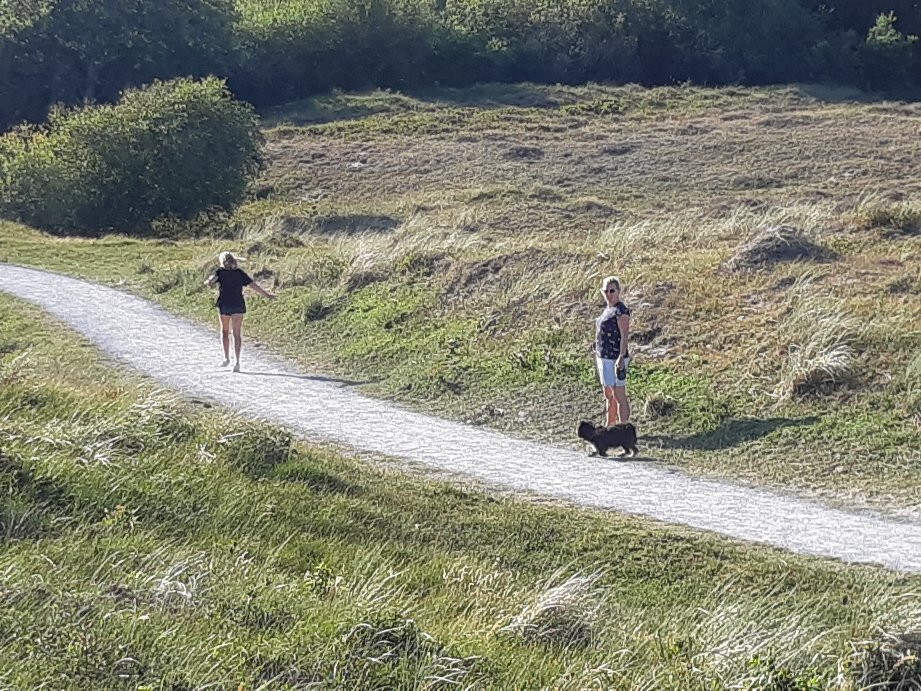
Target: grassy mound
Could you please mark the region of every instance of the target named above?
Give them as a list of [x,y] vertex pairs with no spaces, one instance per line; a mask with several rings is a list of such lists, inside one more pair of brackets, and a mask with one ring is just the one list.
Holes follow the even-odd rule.
[[770,226],[758,229],[754,237],[740,246],[730,258],[722,265],[730,271],[769,269],[775,264],[788,261],[829,261],[835,258],[835,254],[809,240],[799,229],[787,226]]

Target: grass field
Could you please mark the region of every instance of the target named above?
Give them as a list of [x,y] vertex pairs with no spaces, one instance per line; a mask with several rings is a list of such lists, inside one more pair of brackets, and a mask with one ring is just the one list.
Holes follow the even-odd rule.
[[[814,87],[747,89],[495,86],[418,93],[333,94],[266,112],[267,166],[254,198],[228,226],[226,240],[63,239],[7,224],[0,231],[0,259],[87,276],[151,297],[190,317],[213,320],[211,296],[199,285],[222,247],[243,253],[249,271],[281,296],[271,307],[252,299],[247,331],[310,367],[362,379],[366,390],[451,417],[557,443],[573,445],[575,420],[600,415],[601,403],[588,351],[601,276],[620,274],[634,315],[632,396],[645,451],[663,462],[686,470],[918,515],[921,464],[921,180],[918,176],[920,108],[916,104],[876,102],[858,93]],[[762,227],[793,226],[793,236],[768,233],[746,248]],[[786,261],[791,245],[804,258]]]
[[915,636],[921,621],[918,578],[797,557],[599,512],[523,502],[406,475],[384,461],[373,466],[330,449],[303,445],[277,429],[240,420],[223,411],[181,401],[105,361],[88,343],[21,303],[0,295],[0,530],[0,684],[12,688],[307,688],[500,688],[849,689],[921,678]]

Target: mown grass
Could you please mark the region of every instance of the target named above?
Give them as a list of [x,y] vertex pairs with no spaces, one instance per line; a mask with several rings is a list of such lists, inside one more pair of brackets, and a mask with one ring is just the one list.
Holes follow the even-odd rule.
[[[213,320],[211,296],[200,284],[219,249],[232,248],[246,257],[245,267],[281,296],[270,306],[253,299],[246,329],[306,366],[368,382],[365,389],[452,417],[558,443],[574,443],[574,421],[602,411],[588,350],[602,275],[621,274],[634,315],[632,393],[645,454],[690,471],[727,477],[917,514],[921,477],[921,404],[917,371],[921,237],[913,230],[921,191],[909,164],[919,157],[916,104],[866,102],[860,95],[805,87],[738,89],[486,86],[465,90],[329,95],[268,113],[268,166],[255,199],[227,226],[227,239],[167,243],[113,238],[96,241],[54,239],[8,224],[0,232],[0,258],[91,277],[141,293],[191,317]],[[764,226],[791,225],[817,255],[786,261],[728,262]],[[490,123],[485,129],[460,129],[439,117],[455,110]],[[406,127],[406,116],[429,118],[448,130]],[[598,101],[620,104],[590,113],[572,113]],[[395,130],[376,135],[369,120]]]
[[384,463],[373,466],[330,449],[306,446],[282,431],[177,399],[105,361],[82,339],[44,318],[38,310],[0,295],[0,474],[5,488],[0,501],[0,682],[13,688],[131,688],[192,687],[299,688],[311,684],[355,688],[782,688],[857,688],[885,678],[921,679],[906,652],[906,636],[919,627],[918,578],[798,557],[598,512],[528,503],[406,475]]

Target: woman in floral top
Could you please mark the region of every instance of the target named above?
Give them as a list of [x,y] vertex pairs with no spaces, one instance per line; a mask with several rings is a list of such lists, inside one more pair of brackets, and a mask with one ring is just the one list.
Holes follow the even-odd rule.
[[603,279],[601,291],[606,301],[606,308],[596,320],[596,335],[594,347],[598,372],[606,401],[607,425],[621,424],[629,422],[631,410],[626,391],[626,381],[630,359],[628,345],[630,322],[630,310],[620,299],[621,284],[618,278],[612,276]]

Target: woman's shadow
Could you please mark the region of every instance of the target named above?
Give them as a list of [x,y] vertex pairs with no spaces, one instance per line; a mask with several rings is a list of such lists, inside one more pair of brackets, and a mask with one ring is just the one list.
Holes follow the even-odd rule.
[[779,417],[764,419],[749,418],[728,420],[715,430],[682,437],[676,437],[668,435],[644,435],[640,438],[652,444],[656,444],[662,448],[713,451],[733,447],[760,439],[779,429],[811,425],[819,419],[813,416],[799,418],[783,418]]
[[279,372],[251,371],[247,371],[241,370],[238,374],[250,376],[267,377],[278,377],[336,384],[345,387],[360,386],[371,383],[371,381],[359,381],[321,375],[309,375]]

